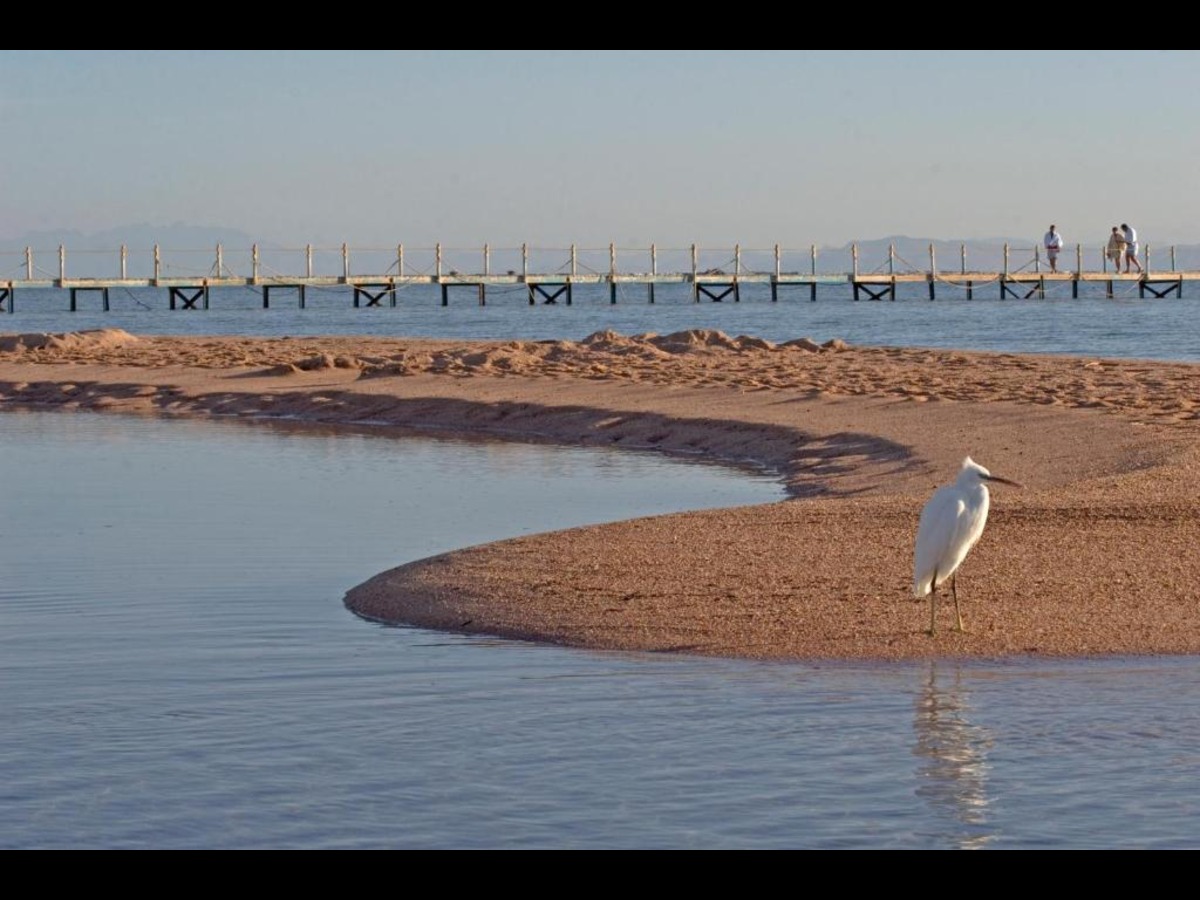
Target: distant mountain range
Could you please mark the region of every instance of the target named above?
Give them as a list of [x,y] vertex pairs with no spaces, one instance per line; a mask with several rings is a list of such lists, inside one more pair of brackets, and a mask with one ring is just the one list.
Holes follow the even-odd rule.
[[[265,256],[275,251],[278,271],[303,275],[303,244],[273,245],[239,230],[178,223],[166,227],[138,224],[90,234],[77,231],[39,231],[0,241],[0,279],[22,278],[25,270],[25,248],[33,249],[37,278],[58,273],[58,247],[64,247],[70,277],[116,277],[121,246],[128,248],[127,275],[146,278],[152,270],[152,248],[156,245],[176,260],[188,257],[197,271],[207,271],[213,264],[216,246],[221,245],[230,271],[247,272],[250,250],[257,242]],[[1046,265],[1039,238],[1002,238],[969,241],[890,236],[833,247],[816,247],[815,271],[819,274],[846,273],[858,268],[859,273],[924,272],[935,266],[940,273],[1004,271],[1006,244],[1008,272],[1045,270]],[[1151,242],[1140,247],[1154,271],[1200,271],[1200,244],[1168,246]],[[361,274],[386,274],[395,262],[393,250],[376,249],[356,255],[354,271]],[[699,247],[698,268],[702,271],[734,271],[734,247]],[[812,247],[781,243],[783,272],[811,273],[814,268]],[[571,242],[569,237],[558,246],[537,248],[538,257],[529,270],[539,274],[560,271]],[[658,272],[687,271],[692,267],[687,246],[660,245]],[[649,247],[618,247],[618,272],[649,271]],[[444,271],[482,272],[482,245],[479,250],[456,248],[456,257],[444,260]],[[741,253],[742,272],[771,272],[775,265],[773,249],[744,249]],[[423,242],[407,251],[405,272],[432,271],[432,242]],[[1080,247],[1084,271],[1101,271],[1105,234]],[[521,269],[520,252],[510,248],[491,251],[490,272]],[[593,250],[577,259],[580,272],[608,271],[607,252]],[[338,248],[321,247],[321,271],[336,271],[341,259]],[[1060,261],[1060,269],[1070,271],[1077,267],[1077,245],[1068,243]]]

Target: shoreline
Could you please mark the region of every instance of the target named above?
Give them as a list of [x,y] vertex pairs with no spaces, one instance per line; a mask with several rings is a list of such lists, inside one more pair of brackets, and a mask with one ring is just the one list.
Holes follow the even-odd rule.
[[[781,345],[708,331],[627,337],[604,331],[582,341],[446,341],[393,338],[139,337],[109,329],[58,335],[0,335],[0,409],[48,408],[178,416],[288,419],[309,428],[425,429],[564,444],[609,446],[758,464],[780,474],[789,498],[761,506],[676,514],[512,539],[408,563],[370,578],[346,593],[346,607],[366,619],[590,648],[786,660],[1177,654],[1200,653],[1200,501],[1195,479],[1200,470],[1200,365],[998,353],[870,348],[796,341]],[[960,571],[959,592],[967,633],[955,632],[950,602],[941,603],[937,635],[927,635],[929,603],[910,596],[912,542],[921,505],[967,455],[1028,487],[994,489],[988,529]]]

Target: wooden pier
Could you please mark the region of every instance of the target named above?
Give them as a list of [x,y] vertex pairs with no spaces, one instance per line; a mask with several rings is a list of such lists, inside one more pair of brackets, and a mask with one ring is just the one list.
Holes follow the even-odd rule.
[[[936,300],[939,286],[971,300],[981,290],[995,290],[1000,299],[1044,299],[1051,287],[1069,288],[1072,298],[1079,298],[1081,285],[1100,284],[1106,297],[1115,297],[1119,286],[1141,298],[1182,297],[1184,283],[1200,281],[1200,271],[1176,270],[1174,248],[1168,248],[1169,269],[1152,269],[1149,246],[1142,257],[1144,271],[1127,274],[1108,270],[1102,247],[1093,248],[1099,267],[1088,270],[1083,245],[1075,246],[1075,266],[1069,271],[1044,271],[1039,248],[1016,249],[1006,244],[994,269],[969,270],[965,244],[955,267],[941,268],[931,245],[927,263],[919,268],[899,258],[894,247],[868,272],[855,245],[851,245],[848,271],[819,272],[817,249],[785,250],[780,246],[758,251],[687,248],[661,252],[656,246],[627,252],[611,245],[601,250],[582,251],[576,246],[536,253],[565,255],[555,270],[536,271],[528,244],[505,252],[512,268],[493,272],[494,251],[487,245],[470,253],[476,262],[452,267],[441,244],[422,251],[425,265],[415,264],[402,245],[386,252],[392,259],[380,274],[353,272],[349,246],[321,252],[310,246],[300,251],[269,251],[304,255],[292,274],[267,267],[257,244],[240,256],[248,265],[245,274],[236,274],[222,245],[206,252],[212,262],[201,272],[183,273],[163,263],[167,253],[157,246],[147,253],[151,261],[144,275],[130,275],[130,252],[125,246],[108,254],[118,258],[119,275],[69,274],[67,248],[37,253],[27,247],[19,259],[17,277],[0,277],[0,311],[15,313],[18,291],[55,289],[69,293],[69,311],[78,310],[80,294],[99,294],[103,310],[110,310],[110,290],[164,289],[170,310],[209,309],[212,292],[236,287],[258,291],[264,310],[281,294],[295,297],[298,308],[305,308],[309,289],[348,289],[354,307],[398,306],[398,292],[416,285],[438,287],[442,306],[449,306],[453,294],[468,290],[478,305],[486,305],[488,288],[522,292],[528,304],[572,304],[576,287],[605,288],[613,305],[628,287],[644,288],[647,302],[654,303],[657,286],[686,286],[693,302],[740,302],[743,288],[757,285],[769,289],[771,302],[796,289],[815,302],[819,288],[848,287],[853,300],[895,301],[899,286],[924,284],[929,300]],[[320,253],[339,256],[337,271],[319,271],[314,259]],[[617,260],[642,259],[641,268],[622,269]],[[47,255],[54,260],[55,271],[47,272],[38,265]],[[660,258],[671,254],[677,263],[660,271]],[[706,267],[703,253],[720,262]],[[605,252],[608,259],[598,266],[594,257]]]

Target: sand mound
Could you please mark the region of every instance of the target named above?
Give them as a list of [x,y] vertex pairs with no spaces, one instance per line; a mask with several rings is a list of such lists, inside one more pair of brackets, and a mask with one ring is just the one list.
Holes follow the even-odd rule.
[[822,346],[810,337],[805,337],[794,340],[785,342],[779,345],[781,348],[802,350],[808,352],[818,352]]
[[579,345],[596,351],[603,350],[617,352],[646,347],[661,339],[656,333],[650,333],[628,336],[612,330],[607,330],[593,333],[581,341]]
[[649,342],[662,349],[674,352],[685,352],[696,349],[712,347],[719,347],[729,349],[736,349],[736,342],[731,338],[719,330],[703,329],[693,329],[650,338]]
[[45,350],[61,350],[72,351],[93,349],[98,350],[106,350],[137,343],[139,339],[121,329],[107,328],[77,332],[57,333],[30,333],[11,335],[0,335],[0,352],[16,353]]

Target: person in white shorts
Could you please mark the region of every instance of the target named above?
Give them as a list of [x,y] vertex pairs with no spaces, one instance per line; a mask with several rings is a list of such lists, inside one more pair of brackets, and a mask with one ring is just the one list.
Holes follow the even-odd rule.
[[1143,272],[1143,268],[1137,257],[1139,248],[1136,230],[1127,224],[1122,223],[1121,228],[1125,238],[1125,273],[1129,273],[1131,265],[1136,267],[1139,273]]
[[1056,227],[1053,223],[1044,237],[1044,243],[1051,272],[1057,272],[1057,259],[1063,245],[1063,241],[1061,235],[1056,231]]

